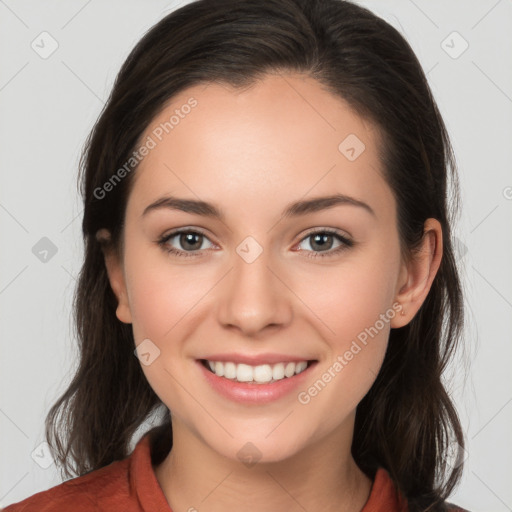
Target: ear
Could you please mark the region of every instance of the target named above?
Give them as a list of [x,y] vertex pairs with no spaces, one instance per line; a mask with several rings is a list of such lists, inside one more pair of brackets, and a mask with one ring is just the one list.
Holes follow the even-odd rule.
[[402,307],[399,314],[391,320],[391,328],[401,327],[409,323],[420,308],[429,293],[432,283],[438,271],[442,258],[443,249],[441,225],[437,219],[429,218],[424,225],[424,234],[420,248],[414,252],[411,261],[403,263],[397,284],[396,300]]
[[116,316],[121,322],[129,324],[132,323],[131,311],[130,311],[123,266],[117,250],[110,244],[111,238],[109,231],[105,229],[100,229],[96,234],[96,238],[101,244],[110,285],[118,301],[118,305],[116,311]]

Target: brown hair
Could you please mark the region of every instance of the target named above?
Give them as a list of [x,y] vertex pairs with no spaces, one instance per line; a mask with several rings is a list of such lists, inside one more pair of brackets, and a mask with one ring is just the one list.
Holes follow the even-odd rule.
[[371,389],[358,406],[352,452],[359,467],[372,479],[378,467],[384,467],[409,502],[410,510],[442,510],[444,501],[461,477],[462,465],[449,466],[445,460],[449,443],[454,440],[461,448],[465,445],[458,416],[440,377],[463,332],[463,302],[450,227],[458,208],[458,187],[454,158],[447,132],[421,67],[409,44],[393,27],[363,7],[341,0],[198,0],[171,13],[154,26],[135,47],[120,70],[107,103],[87,141],[81,161],[80,188],[84,199],[83,229],[85,258],[76,287],[74,309],[80,356],[78,368],[68,388],[51,409],[46,420],[46,437],[66,476],[83,475],[129,455],[129,445],[136,430],[153,412],[164,412],[162,423],[152,431],[161,461],[173,445],[169,412],[150,387],[134,354],[133,329],[115,318],[117,302],[109,284],[100,242],[94,236],[101,227],[110,230],[114,246],[120,249],[126,203],[135,170],[129,173],[103,197],[97,193],[128,160],[149,123],[174,95],[190,86],[213,81],[245,88],[269,72],[298,72],[310,76],[350,104],[353,109],[379,127],[384,137],[382,156],[386,178],[397,200],[399,233],[403,254],[411,258],[422,239],[425,219],[438,218],[443,230],[443,259],[431,289],[420,310],[407,326],[391,330],[388,349],[380,373]]

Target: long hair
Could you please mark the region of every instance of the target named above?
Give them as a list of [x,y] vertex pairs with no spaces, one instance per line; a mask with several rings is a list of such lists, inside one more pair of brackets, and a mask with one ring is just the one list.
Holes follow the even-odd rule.
[[[443,258],[426,300],[407,326],[391,330],[387,352],[379,376],[357,408],[352,453],[359,467],[372,478],[378,467],[384,467],[409,502],[410,510],[443,510],[443,503],[461,477],[462,464],[448,465],[446,456],[452,443],[462,449],[465,443],[457,413],[440,377],[461,338],[463,326],[463,301],[451,230],[458,208],[458,183],[454,156],[447,132],[423,71],[411,47],[395,28],[369,11],[345,0],[200,0],[188,4],[166,16],[145,34],[124,62],[108,100],[85,145],[81,160],[79,183],[84,202],[83,233],[85,254],[74,296],[74,315],[80,360],[73,379],[46,417],[46,437],[65,477],[82,475],[129,456],[129,446],[137,429],[155,412],[163,412],[162,423],[150,431],[158,448],[157,460],[162,460],[172,447],[170,413],[148,384],[135,353],[132,328],[116,319],[117,300],[109,285],[101,245],[94,235],[101,227],[110,230],[114,247],[121,251],[123,218],[136,167],[114,183],[113,177],[130,159],[148,125],[176,94],[195,84],[217,82],[245,88],[267,73],[298,72],[313,78],[334,94],[346,101],[358,114],[374,123],[383,135],[381,153],[384,175],[396,198],[399,236],[403,255],[410,258],[422,240],[425,219],[438,218],[443,230]],[[107,181],[113,184],[105,194]]]

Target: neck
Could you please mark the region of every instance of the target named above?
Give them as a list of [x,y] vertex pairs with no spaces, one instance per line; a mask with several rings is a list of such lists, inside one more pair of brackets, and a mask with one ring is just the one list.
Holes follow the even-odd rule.
[[[227,458],[214,451],[179,422],[173,419],[173,448],[163,462],[155,468],[155,475],[172,510],[179,511],[207,510],[211,512],[232,512],[240,510],[242,504],[251,503],[251,511],[286,510],[293,512],[332,512],[355,512],[361,510],[368,499],[372,481],[357,467],[350,453],[351,430],[347,440],[347,432],[335,433],[317,443],[286,459],[278,462],[257,463],[248,467],[239,461]],[[345,448],[334,451],[333,446]]]

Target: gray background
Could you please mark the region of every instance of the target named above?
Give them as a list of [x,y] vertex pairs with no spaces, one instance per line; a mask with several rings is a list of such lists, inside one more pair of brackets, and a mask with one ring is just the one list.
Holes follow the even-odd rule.
[[[180,3],[160,0],[60,1],[0,0],[0,244],[0,338],[1,342],[0,395],[0,508],[61,482],[43,441],[43,420],[51,404],[66,387],[76,363],[70,316],[72,294],[82,257],[80,230],[82,208],[75,188],[79,152],[106,99],[120,65],[145,31]],[[413,46],[426,72],[454,143],[462,185],[463,211],[456,230],[467,301],[466,351],[454,362],[447,376],[464,425],[468,443],[464,479],[451,500],[473,511],[512,511],[512,447],[509,439],[512,425],[511,345],[512,311],[512,175],[510,166],[512,159],[512,3],[508,0],[453,1],[441,0],[385,0],[361,2],[398,28]],[[468,370],[464,370],[465,358],[472,362]],[[59,47],[48,56],[53,44]]]

